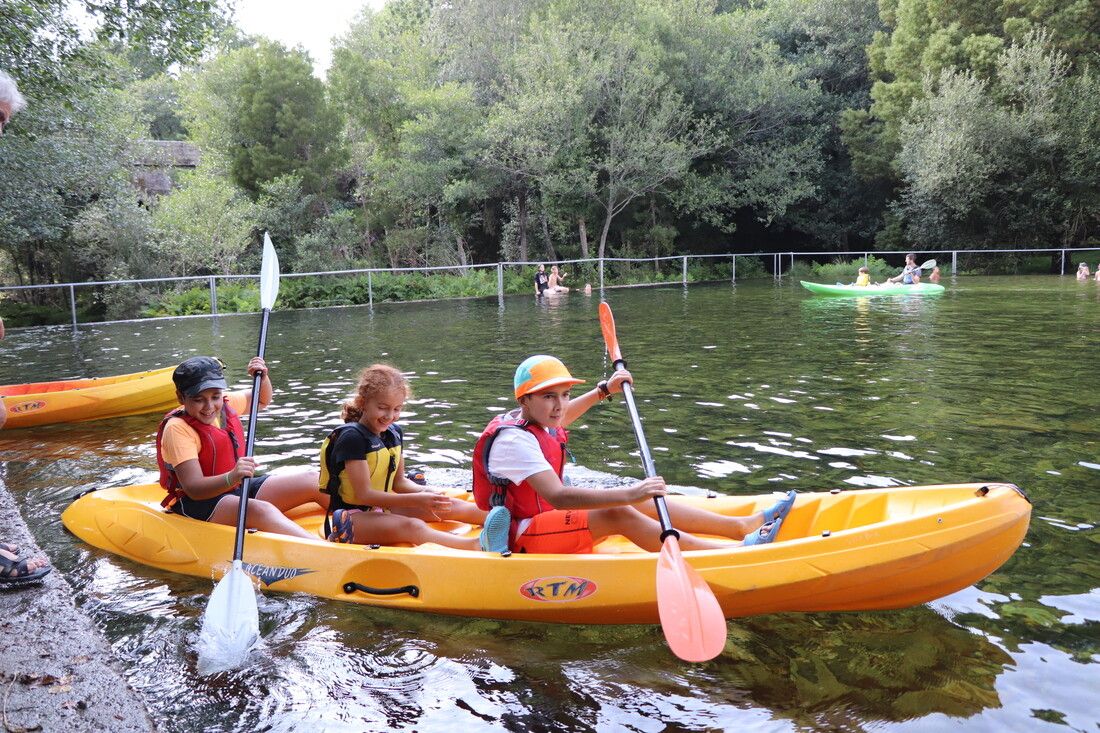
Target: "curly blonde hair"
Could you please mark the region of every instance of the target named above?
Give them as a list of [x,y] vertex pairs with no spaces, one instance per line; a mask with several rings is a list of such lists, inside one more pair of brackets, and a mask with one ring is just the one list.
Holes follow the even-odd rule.
[[408,382],[402,373],[394,367],[386,364],[374,364],[362,370],[360,374],[355,394],[342,405],[342,419],[346,422],[357,421],[362,417],[364,403],[375,395],[397,389],[402,391],[403,395],[406,400],[412,395]]

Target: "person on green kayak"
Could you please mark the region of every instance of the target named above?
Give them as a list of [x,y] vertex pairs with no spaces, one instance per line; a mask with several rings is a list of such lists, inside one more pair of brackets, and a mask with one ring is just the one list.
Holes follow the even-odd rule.
[[[168,510],[194,519],[232,526],[236,525],[243,478],[251,477],[246,525],[260,530],[310,539],[319,539],[283,514],[290,509],[313,501],[327,507],[328,498],[319,492],[317,472],[308,470],[292,474],[254,476],[259,465],[254,457],[245,456],[246,443],[240,415],[247,414],[251,406],[252,390],[229,392],[220,361],[211,357],[202,356],[185,359],[172,374],[180,406],[168,412],[161,421],[156,438],[156,451],[161,485],[168,494],[161,504]],[[272,402],[273,388],[266,362],[258,356],[251,359],[247,368],[250,377],[262,372],[258,407],[263,408]]]
[[399,370],[389,365],[375,364],[362,371],[354,394],[342,407],[343,424],[330,433],[321,446],[321,490],[330,495],[332,514],[330,541],[363,544],[434,543],[458,549],[477,550],[479,540],[433,529],[426,522],[449,519],[481,526],[487,514],[472,503],[448,497],[406,477],[403,453],[403,430],[396,423],[410,394],[409,383]]
[[[590,408],[622,391],[623,382],[632,381],[630,373],[622,369],[583,394],[572,399],[571,389],[584,381],[573,377],[559,359],[544,354],[527,358],[515,371],[514,393],[519,409],[493,417],[475,446],[473,492],[479,508],[491,510],[480,537],[482,549],[493,552],[560,553],[592,553],[593,545],[609,535],[623,535],[645,550],[660,551],[661,530],[652,498],[668,493],[664,480],[658,476],[629,485],[606,489],[564,485],[563,474],[568,436],[566,427],[584,415]],[[689,533],[714,535],[755,545],[772,541],[796,497],[792,490],[771,509],[748,516],[726,516],[679,504],[668,505],[672,521],[681,532],[680,545],[684,550],[729,548],[731,542],[699,538]]]
[[858,270],[857,278],[854,284],[855,286],[866,287],[871,285],[869,270],[867,266],[861,266]]
[[887,282],[892,283],[896,283],[900,282],[907,285],[912,284],[919,284],[920,280],[920,269],[916,264],[914,254],[907,254],[905,260],[905,266],[900,274],[888,279]]

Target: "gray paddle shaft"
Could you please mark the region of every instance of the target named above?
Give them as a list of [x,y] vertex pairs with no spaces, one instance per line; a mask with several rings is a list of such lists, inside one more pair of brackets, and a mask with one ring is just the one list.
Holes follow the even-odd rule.
[[[630,415],[633,429],[642,459],[644,471],[647,478],[657,476],[655,465],[644,434],[640,418],[634,398],[632,385],[628,382],[624,382],[622,393]],[[679,533],[673,528],[664,497],[659,495],[654,500],[662,530],[661,537],[662,541],[669,535],[679,538]],[[625,360],[620,358],[612,363],[615,370],[626,369]]]
[[[246,442],[245,456],[252,457],[254,449],[257,415],[259,408],[259,393],[264,372],[260,371],[254,374]],[[238,514],[236,537],[233,560],[241,560],[243,556],[243,550],[248,499],[252,477],[245,477],[243,481]],[[257,354],[260,358],[264,358],[270,311],[268,307],[262,310],[262,319]]]

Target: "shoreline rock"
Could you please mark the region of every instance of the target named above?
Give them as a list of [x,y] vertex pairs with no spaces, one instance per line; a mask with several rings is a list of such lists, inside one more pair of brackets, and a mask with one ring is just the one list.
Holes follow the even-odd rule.
[[[109,642],[86,614],[74,605],[72,588],[56,568],[38,584],[19,589],[0,590],[0,721],[0,727],[12,731],[110,731],[117,733],[156,731],[143,701],[118,670]],[[0,541],[19,545],[25,552],[32,549],[41,554],[9,491],[0,479]]]

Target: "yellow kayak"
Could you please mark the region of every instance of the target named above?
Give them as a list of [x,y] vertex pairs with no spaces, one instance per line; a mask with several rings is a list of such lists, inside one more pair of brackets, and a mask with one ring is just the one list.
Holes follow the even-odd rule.
[[[1024,540],[1032,507],[1024,494],[1012,484],[965,484],[800,494],[773,544],[682,553],[711,586],[727,618],[786,611],[838,611],[900,608],[927,602],[972,585],[1000,567]],[[621,537],[608,538],[587,555],[497,554],[449,549],[438,545],[370,547],[252,532],[244,544],[245,568],[265,589],[308,594],[337,600],[452,615],[588,624],[657,623],[656,554],[645,552]],[[197,521],[163,511],[158,504],[164,491],[154,484],[99,490],[77,499],[61,516],[66,528],[89,544],[143,564],[188,575],[216,578],[223,574],[234,549],[234,528]],[[774,504],[776,495],[741,497],[669,497],[670,502],[690,502],[728,515],[747,515]],[[324,515],[312,504],[292,517],[309,530],[319,532]],[[481,527],[443,521],[433,526],[460,534],[476,534]]]
[[110,377],[82,379],[4,386],[0,386],[0,393],[7,411],[7,419],[3,429],[21,428],[56,423],[75,422],[118,417],[153,412],[165,412],[178,404],[172,379],[173,366],[161,369]]

